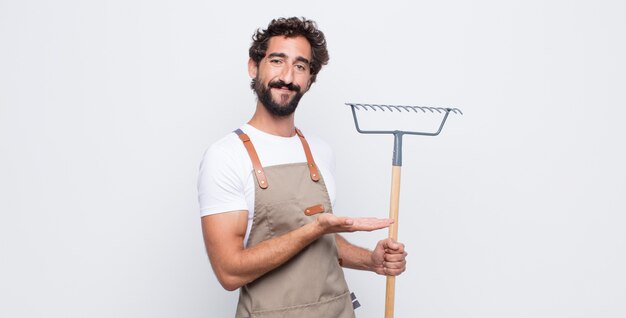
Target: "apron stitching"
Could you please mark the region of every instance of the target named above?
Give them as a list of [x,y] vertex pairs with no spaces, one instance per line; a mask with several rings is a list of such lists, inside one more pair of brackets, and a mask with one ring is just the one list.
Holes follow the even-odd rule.
[[273,230],[274,226],[272,222],[271,218],[267,217],[266,220],[265,224],[268,230],[268,232],[266,236],[267,239],[270,239],[276,236],[276,235]]

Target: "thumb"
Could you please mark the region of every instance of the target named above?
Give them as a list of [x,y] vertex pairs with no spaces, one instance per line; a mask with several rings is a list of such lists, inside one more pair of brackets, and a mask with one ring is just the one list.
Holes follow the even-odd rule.
[[395,250],[399,248],[399,246],[392,238],[388,238],[383,241],[383,246],[385,249],[389,248],[387,249]]

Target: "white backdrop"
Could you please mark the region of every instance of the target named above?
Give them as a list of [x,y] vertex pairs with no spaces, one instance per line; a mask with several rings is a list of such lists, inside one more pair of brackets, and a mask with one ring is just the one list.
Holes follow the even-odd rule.
[[[0,317],[232,317],[237,295],[222,290],[211,272],[202,243],[195,188],[199,159],[207,146],[251,117],[254,101],[246,69],[247,51],[253,31],[279,16],[305,16],[316,20],[328,38],[331,60],[299,107],[297,121],[302,130],[324,137],[336,150],[338,173],[337,214],[387,216],[392,137],[357,135],[344,101],[460,107],[466,115],[452,117],[439,138],[405,137],[399,236],[410,251],[408,270],[397,282],[396,317],[626,317],[625,151],[626,5],[623,1],[320,1],[304,3],[177,1],[86,1],[0,0]],[[384,277],[350,270],[346,277],[362,303],[358,317],[383,317]],[[348,234],[351,241],[370,247],[387,232]]]

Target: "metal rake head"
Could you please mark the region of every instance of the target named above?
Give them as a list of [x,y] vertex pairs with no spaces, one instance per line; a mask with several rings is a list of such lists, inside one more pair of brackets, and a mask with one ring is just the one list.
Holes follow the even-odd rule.
[[392,105],[364,104],[349,103],[345,104],[351,106],[359,110],[366,110],[370,109],[374,111],[380,110],[384,111],[388,110],[392,112],[395,110],[399,112],[406,111],[408,112],[413,111],[417,113],[419,109],[420,110],[425,113],[428,109],[431,113],[437,112],[440,113],[447,112],[451,112],[457,114],[463,114],[461,110],[457,108],[444,108],[438,107],[416,106]]
[[[463,115],[463,113],[460,109],[456,108],[431,107],[425,106],[390,105],[374,104],[348,103],[344,103],[351,107],[352,112],[355,125],[356,128],[359,133],[368,134],[408,134],[412,135],[435,136],[440,133],[450,113]],[[356,111],[368,111],[370,110],[376,111],[403,112],[428,113],[426,112],[442,114],[443,116],[438,129],[434,132],[413,131],[389,130],[362,130],[359,126],[358,119]]]
[[[428,107],[424,106],[412,106],[392,105],[345,103],[351,108],[356,129],[359,133],[366,134],[394,134],[394,146],[392,164],[395,166],[402,166],[402,136],[405,134],[411,135],[436,136],[440,133],[450,113],[463,115],[462,111],[457,108]],[[442,115],[441,121],[437,130],[433,132],[415,131],[391,130],[362,130],[359,126],[356,110],[368,111],[369,110],[387,112],[385,111],[394,112],[410,112],[412,111],[416,113],[423,112],[437,113]]]

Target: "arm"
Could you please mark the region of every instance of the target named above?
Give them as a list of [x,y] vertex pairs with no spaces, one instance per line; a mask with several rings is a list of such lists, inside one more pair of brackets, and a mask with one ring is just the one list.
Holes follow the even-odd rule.
[[247,211],[235,211],[206,216],[202,218],[203,235],[207,252],[213,269],[219,281],[226,290],[234,290],[254,280],[284,263],[312,242],[323,235],[332,233],[362,231],[370,231],[387,227],[393,222],[388,219],[338,217],[331,214],[321,214],[315,221],[288,233],[262,242],[252,247],[243,249],[243,241],[247,225]]
[[348,268],[371,271],[381,275],[397,276],[406,270],[406,261],[405,259],[408,254],[405,250],[403,244],[394,241],[389,238],[379,241],[373,251],[353,245],[340,235],[336,233],[336,240],[339,256],[342,260],[342,266]]

